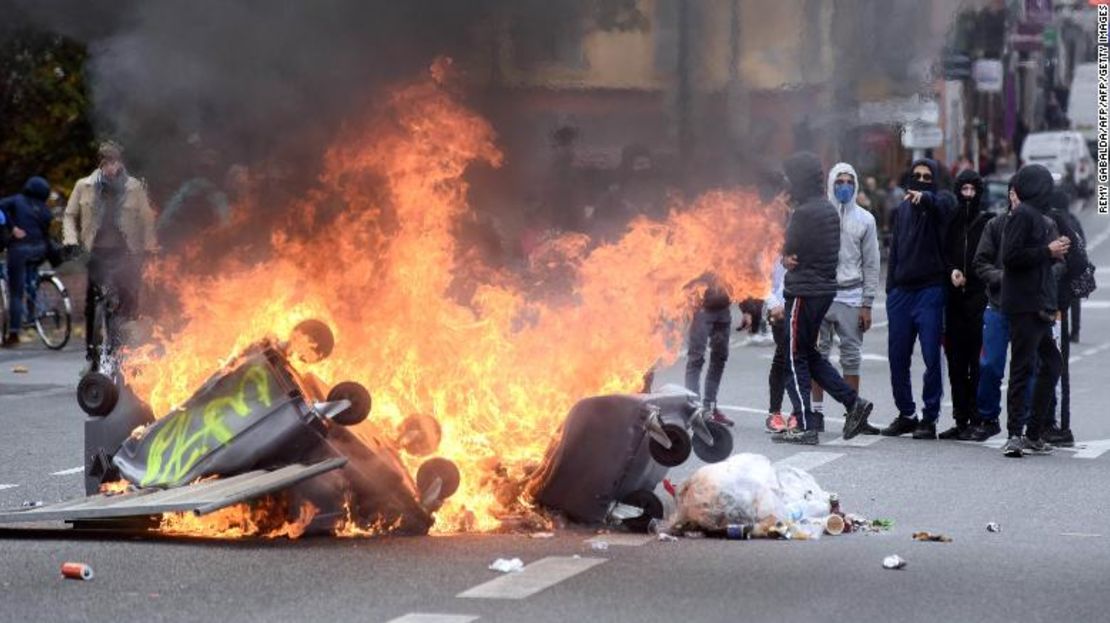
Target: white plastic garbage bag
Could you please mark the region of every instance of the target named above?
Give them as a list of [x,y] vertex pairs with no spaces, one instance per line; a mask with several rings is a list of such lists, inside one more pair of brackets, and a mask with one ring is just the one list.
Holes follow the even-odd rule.
[[809,473],[800,469],[786,466],[775,468],[766,456],[742,452],[721,462],[700,467],[678,490],[676,511],[670,525],[713,531],[725,529],[728,524],[746,523],[755,524],[772,519],[803,524],[822,520],[830,513],[829,496]]

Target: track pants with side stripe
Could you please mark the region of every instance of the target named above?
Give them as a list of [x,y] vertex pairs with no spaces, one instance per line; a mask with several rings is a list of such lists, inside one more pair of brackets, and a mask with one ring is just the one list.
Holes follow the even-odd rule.
[[805,430],[815,429],[817,423],[813,411],[810,397],[811,385],[815,383],[836,400],[850,410],[857,399],[857,394],[843,379],[834,367],[817,351],[817,342],[822,321],[833,300],[833,295],[817,297],[785,297],[785,325],[787,329],[787,347],[786,386],[792,400],[798,400],[802,405],[802,416],[799,420],[799,427]]

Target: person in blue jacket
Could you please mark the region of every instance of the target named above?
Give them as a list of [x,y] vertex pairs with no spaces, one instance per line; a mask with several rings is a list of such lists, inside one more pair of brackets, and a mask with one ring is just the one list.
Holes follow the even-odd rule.
[[[892,389],[898,413],[893,422],[880,433],[885,436],[899,436],[911,432],[914,439],[936,439],[936,426],[943,394],[941,347],[945,306],[945,285],[949,278],[948,263],[945,257],[945,236],[956,209],[956,198],[948,191],[937,191],[938,165],[932,159],[918,159],[912,163],[905,196],[891,216],[891,242],[887,275],[888,355]],[[923,407],[919,421],[909,372],[915,340],[919,342],[926,367],[922,397]]]
[[50,192],[49,183],[44,178],[36,176],[29,179],[20,193],[0,200],[0,212],[4,214],[5,227],[10,233],[7,261],[7,272],[10,297],[9,306],[9,316],[10,322],[8,334],[3,337],[2,346],[11,347],[19,344],[19,333],[24,317],[23,300],[27,276],[27,271],[45,260],[50,227],[53,217],[46,205]]

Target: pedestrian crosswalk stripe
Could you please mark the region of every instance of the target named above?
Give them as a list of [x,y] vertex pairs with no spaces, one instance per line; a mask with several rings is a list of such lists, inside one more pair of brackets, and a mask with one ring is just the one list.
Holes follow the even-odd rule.
[[806,470],[811,470],[845,456],[845,453],[840,453],[811,451],[809,452],[800,452],[775,462],[773,466],[778,467],[788,466]]
[[84,471],[84,466],[79,466],[77,467],[71,468],[51,473],[51,475],[56,476],[75,474],[80,473]]
[[528,565],[520,572],[510,573],[457,594],[461,598],[514,599],[524,599],[605,562],[604,558],[568,557],[555,557],[544,558]]
[[479,619],[479,616],[473,615],[443,614],[413,613],[409,613],[397,618],[392,619],[386,623],[470,623]]
[[8,489],[15,488],[19,486],[18,484],[0,484],[0,491]]
[[880,440],[881,437],[877,435],[861,435],[849,440],[845,440],[842,436],[824,444],[828,446],[866,447],[872,445]]

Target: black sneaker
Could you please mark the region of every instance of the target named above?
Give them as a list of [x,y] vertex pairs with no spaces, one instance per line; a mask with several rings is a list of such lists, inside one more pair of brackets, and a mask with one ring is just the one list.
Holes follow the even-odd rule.
[[862,435],[879,435],[881,431],[878,427],[874,426],[867,422],[866,421],[862,427],[861,426],[860,433]]
[[1046,442],[1054,446],[1067,448],[1074,447],[1075,443],[1071,429],[1063,429],[1053,428],[1042,434],[1042,439]]
[[919,424],[919,420],[915,417],[908,417],[899,415],[888,427],[881,430],[880,434],[884,436],[900,436],[905,434],[914,432]]
[[1054,447],[1042,439],[1032,439],[1026,436],[1023,440],[1025,450],[1029,453],[1039,455],[1044,455],[1051,454],[1055,451]]
[[970,441],[974,439],[977,430],[981,424],[977,421],[972,421],[960,430],[956,438],[957,440],[964,441]]
[[1001,449],[1004,456],[1012,458],[1021,458],[1023,455],[1024,447],[1023,438],[1015,435],[1011,435]]
[[852,439],[861,433],[864,426],[867,426],[867,420],[873,408],[873,404],[870,401],[858,396],[850,411],[846,415],[842,433],[844,440]]
[[819,436],[816,430],[803,430],[796,428],[792,428],[772,436],[772,441],[776,443],[786,443],[806,445],[818,445],[819,441]]
[[960,439],[970,427],[967,425],[960,426],[962,425],[957,424],[946,430],[938,434],[937,437],[942,440],[953,440]]
[[982,422],[971,430],[970,441],[983,442],[1001,432],[1000,424],[996,419]]
[[934,440],[937,438],[936,427],[935,423],[920,422],[913,431],[912,436],[913,439],[922,440]]

